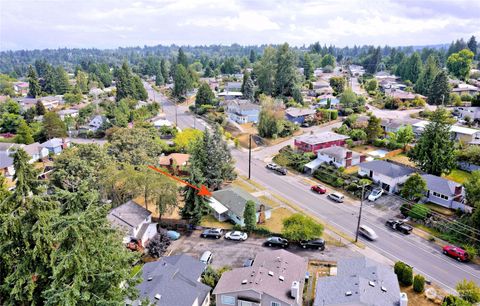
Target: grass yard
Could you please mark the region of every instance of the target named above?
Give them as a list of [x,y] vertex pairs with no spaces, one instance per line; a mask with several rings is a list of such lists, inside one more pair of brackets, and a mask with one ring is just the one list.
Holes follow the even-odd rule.
[[247,192],[252,193],[257,191],[256,188],[241,179],[236,179],[231,185],[242,189],[246,191]]
[[143,265],[139,264],[137,265],[135,265],[132,269],[130,273],[130,277],[132,278],[136,276],[141,270]]
[[451,180],[461,184],[465,183],[468,179],[470,179],[472,175],[469,172],[457,169],[453,169],[449,175],[443,175],[441,176]]
[[426,203],[425,205],[433,211],[441,214],[446,216],[450,216],[455,215],[455,211],[432,203]]
[[392,157],[389,157],[386,159],[391,160],[408,166],[415,167],[415,163],[409,160],[408,156],[406,156],[406,155],[402,153]]
[[359,170],[359,166],[351,166],[353,167],[349,167],[344,170],[344,173],[347,174],[351,175],[357,173]]
[[217,228],[229,229],[233,228],[233,224],[232,224],[229,222],[221,222],[216,219],[215,218],[215,217],[211,215],[207,215],[203,217],[201,222],[200,225],[204,227]]
[[350,149],[352,150],[359,153],[363,154],[367,154],[369,152],[374,151],[380,149],[374,146],[368,145],[359,145],[361,146],[356,146]]
[[251,179],[249,181],[248,178],[248,177],[243,175],[239,175],[239,177],[246,181],[250,184],[254,186],[259,190],[265,190],[266,188],[260,184]]
[[266,228],[272,232],[275,233],[281,233],[281,232],[283,228],[283,220],[289,217],[295,213],[290,210],[282,207],[279,207],[272,210],[271,218],[267,220],[266,220],[265,224],[260,225]]
[[273,208],[275,208],[279,206],[279,203],[273,199],[272,198],[271,196],[261,195],[263,196],[259,196],[258,199],[265,203],[267,205]]

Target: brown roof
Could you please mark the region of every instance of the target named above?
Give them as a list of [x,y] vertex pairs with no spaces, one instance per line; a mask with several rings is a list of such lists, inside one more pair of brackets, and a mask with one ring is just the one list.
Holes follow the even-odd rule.
[[185,166],[187,163],[190,157],[190,155],[189,154],[177,153],[172,153],[172,154],[165,156],[161,156],[159,159],[159,164],[163,166],[167,166],[170,165],[170,159],[173,159],[174,163],[180,166]]
[[212,293],[219,294],[252,290],[261,294],[266,294],[284,302],[288,304],[295,304],[295,300],[291,296],[291,290],[292,282],[296,281],[300,282],[300,302],[303,289],[304,280],[307,267],[307,260],[299,256],[280,249],[280,250],[260,252],[255,258],[253,266],[245,268],[239,268],[223,273],[216,287]]

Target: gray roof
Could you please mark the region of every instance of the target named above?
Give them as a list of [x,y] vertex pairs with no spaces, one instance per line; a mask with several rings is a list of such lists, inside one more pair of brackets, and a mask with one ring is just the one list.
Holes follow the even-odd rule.
[[265,211],[271,209],[271,208],[258,199],[254,197],[248,193],[235,187],[225,189],[216,191],[212,193],[213,198],[214,198],[223,205],[236,215],[240,217],[243,217],[244,208],[247,201],[251,200],[255,202],[256,210],[258,213],[260,210],[260,206],[262,203],[265,207]]
[[328,148],[318,150],[317,153],[323,154],[340,159],[342,159],[346,158],[347,151],[348,152],[352,152],[352,158],[360,157],[362,155],[354,151],[349,150],[344,147],[337,146],[333,146]]
[[421,176],[426,182],[428,190],[437,192],[446,195],[451,196],[455,195],[455,189],[457,186],[461,186],[461,184],[459,184],[453,181],[440,177],[433,175],[427,174],[423,174],[425,175],[421,175]]
[[33,156],[35,154],[39,154],[41,146],[40,143],[36,142],[28,145],[26,145],[22,148],[31,156]]
[[60,138],[53,138],[45,142],[40,144],[42,147],[49,148],[53,148],[57,147],[62,146],[63,140]]
[[350,138],[349,136],[343,135],[336,133],[326,131],[328,132],[323,132],[315,134],[316,133],[311,133],[305,134],[295,138],[296,141],[298,141],[312,145],[341,140],[345,140]]
[[[329,277],[321,277],[317,279],[317,282],[314,306],[354,305],[383,306],[395,306],[399,305],[400,297],[400,290],[397,278],[392,268],[377,263],[364,257],[345,259],[339,261],[337,267],[337,275]],[[346,295],[347,291],[352,295]]]
[[0,152],[1,152],[7,151],[18,144],[15,143],[4,143],[0,142]]
[[[302,293],[304,279],[307,268],[307,259],[291,253],[285,250],[280,249],[278,250],[271,250],[262,252],[257,255],[252,266],[245,268],[239,268],[223,273],[218,283],[213,292],[215,294],[219,294],[252,290],[261,294],[267,294],[288,304],[295,304],[295,300],[291,296],[291,286],[293,281],[300,281],[300,296]],[[278,277],[283,276],[283,281]],[[268,274],[273,271],[273,275]]]
[[[163,258],[158,261],[146,263],[142,269],[142,274],[143,282],[137,286],[141,300],[148,298],[150,302],[156,305],[165,305],[188,306],[192,306],[197,298],[200,306],[212,288],[198,281],[207,265],[194,258],[183,254]],[[158,293],[161,297],[159,301],[155,297]]]
[[129,232],[143,222],[147,218],[152,214],[149,211],[132,200],[131,200],[113,209],[108,213],[107,218],[113,225],[125,230]]
[[6,152],[0,152],[0,168],[5,168],[13,166],[13,158],[9,156]]
[[313,115],[317,112],[316,111],[315,109],[305,108],[297,108],[291,107],[285,110],[286,114],[292,117],[297,117],[304,116]]
[[403,166],[398,165],[387,161],[381,160],[375,160],[373,161],[367,162],[360,164],[360,168],[363,169],[371,170],[378,173],[382,174],[391,178],[400,177],[411,174],[415,172],[413,169]]
[[230,89],[240,89],[242,85],[242,82],[227,82],[225,86],[225,88]]

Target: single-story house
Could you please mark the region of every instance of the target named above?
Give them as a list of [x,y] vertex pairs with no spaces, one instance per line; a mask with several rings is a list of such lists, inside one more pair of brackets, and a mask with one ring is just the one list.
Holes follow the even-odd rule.
[[457,87],[452,89],[452,92],[461,95],[467,94],[468,95],[475,95],[480,92],[480,89],[477,87],[469,84],[465,84],[461,83],[463,84],[458,84],[458,86]]
[[396,76],[389,73],[385,71],[379,71],[381,72],[377,72],[374,77],[380,84],[383,81],[396,82],[397,78],[398,79],[400,78]]
[[226,111],[228,115],[229,119],[230,119],[240,124],[249,123],[257,123],[259,119],[260,107],[259,105],[251,103],[249,100],[244,100],[237,99],[226,102]]
[[225,85],[225,91],[240,91],[240,90],[242,86],[242,82],[227,82]]
[[[480,137],[480,130],[456,125],[452,125],[450,129],[451,135],[453,139],[457,141],[461,141],[468,144],[469,143],[477,141]],[[425,128],[429,123],[429,121],[420,121],[412,125],[414,133],[418,136],[422,133]]]
[[321,277],[317,279],[314,306],[357,306],[364,305],[401,306],[406,306],[408,302],[406,295],[401,293],[397,277],[392,268],[363,257],[338,260],[337,266],[337,272],[336,276]]
[[463,200],[465,194],[463,186],[460,184],[450,180],[444,178],[429,174],[424,174],[420,176],[426,181],[427,188],[426,197],[426,201],[448,208],[455,209],[459,208],[463,210],[464,207]]
[[154,125],[154,127],[158,129],[162,127],[172,127],[173,125],[169,120],[165,119],[157,119],[153,121],[150,122]]
[[316,159],[306,164],[304,170],[307,173],[311,174],[323,163],[329,163],[335,165],[337,168],[342,167],[346,168],[357,165],[365,161],[366,156],[360,154],[356,152],[349,150],[344,147],[338,146],[334,146],[327,148],[318,150]]
[[100,129],[103,125],[109,122],[108,118],[105,117],[105,116],[99,115],[95,115],[86,126],[82,126],[81,129],[83,130],[95,132]]
[[350,137],[332,132],[324,132],[315,134],[313,131],[311,133],[299,136],[294,139],[294,146],[299,150],[305,152],[311,152],[316,153],[318,150],[335,146],[344,146],[346,142]]
[[373,160],[373,161],[361,163],[359,166],[360,168],[358,174],[362,176],[366,176],[371,179],[376,183],[381,185],[384,190],[391,193],[397,192],[399,189],[399,185],[403,184],[408,178],[411,174],[415,172],[414,170],[408,167],[404,166],[391,162],[383,160]]
[[312,117],[316,114],[316,110],[315,109],[305,108],[300,108],[290,107],[285,110],[285,115],[286,119],[297,124],[301,124],[304,123],[307,117]]
[[221,98],[224,98],[225,100],[229,100],[241,98],[243,95],[243,93],[238,91],[224,91],[217,94],[217,96]]
[[338,108],[339,104],[340,104],[340,100],[334,96],[330,94],[325,94],[318,97],[319,101],[317,104],[317,106],[324,106],[328,105],[329,100],[330,102],[330,109],[337,108]]
[[62,96],[58,95],[54,96],[48,96],[39,98],[40,101],[44,106],[47,110],[51,110],[59,106],[59,105],[64,103]]
[[33,163],[48,157],[49,153],[49,150],[41,145],[40,143],[36,142],[28,145],[22,145],[22,147],[26,152],[28,154],[32,157],[31,158],[30,162]]
[[79,110],[70,108],[71,109],[66,109],[58,111],[57,114],[60,116],[61,120],[66,120],[64,119],[68,116],[73,118],[78,116],[79,114]]
[[27,94],[29,89],[29,83],[27,82],[14,82],[13,84],[13,88],[16,94],[18,95],[22,95],[22,96]]
[[145,263],[142,267],[142,282],[136,286],[138,290],[139,296],[136,301],[127,300],[126,305],[138,306],[143,305],[142,301],[147,300],[150,305],[200,306],[206,306],[210,305],[210,292],[212,288],[206,285],[201,282],[201,276],[207,265],[192,257],[184,254],[171,256],[163,257],[157,261]]
[[426,97],[422,95],[404,91],[399,89],[391,88],[393,89],[386,89],[385,92],[386,95],[402,101],[402,102],[409,101],[413,100],[418,97],[424,99],[426,99]]
[[470,119],[475,120],[480,120],[480,107],[456,107],[454,111],[459,117],[460,118],[464,119],[466,117],[470,117]]
[[251,267],[237,268],[223,273],[213,292],[216,298],[216,306],[229,306],[233,305],[246,306],[298,306],[303,305],[303,291],[305,283],[305,278],[307,270],[307,259],[284,250],[281,249],[277,250],[269,250],[257,254]]
[[268,206],[258,199],[246,192],[237,188],[233,187],[225,189],[219,190],[212,193],[212,197],[209,198],[209,204],[212,209],[214,217],[221,222],[231,220],[237,224],[243,226],[245,225],[243,215],[246,202],[250,200],[255,202],[256,219],[257,223],[271,218],[272,208]]
[[350,72],[353,76],[361,76],[365,73],[365,69],[361,66],[357,65],[349,65],[348,68]]
[[54,154],[56,155],[61,153],[62,151],[70,146],[70,142],[68,139],[62,138],[64,139],[58,138],[53,138],[39,145],[44,148],[45,148],[50,152],[48,153]]
[[108,213],[107,218],[113,226],[121,230],[124,234],[123,243],[127,244],[133,239],[138,240],[144,248],[150,239],[154,237],[157,233],[157,224],[151,221],[152,214],[149,211],[132,200],[131,200],[113,209]]

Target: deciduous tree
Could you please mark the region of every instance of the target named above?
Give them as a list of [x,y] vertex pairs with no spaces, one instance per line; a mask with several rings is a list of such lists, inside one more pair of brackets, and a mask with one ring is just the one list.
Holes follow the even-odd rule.
[[407,179],[401,190],[401,195],[406,199],[412,201],[416,199],[421,198],[427,190],[427,187],[426,182],[419,174],[415,173],[414,173]]
[[44,116],[43,120],[44,130],[45,135],[47,139],[55,138],[59,138],[66,137],[67,135],[67,129],[65,124],[61,119],[57,113],[53,112],[47,112]]
[[464,49],[457,53],[454,53],[449,56],[447,60],[447,67],[450,73],[460,79],[465,80],[469,75],[470,70],[474,55],[474,53],[468,49]]
[[309,240],[317,238],[320,238],[323,232],[323,225],[317,222],[312,218],[302,214],[297,213],[283,220],[283,224],[282,235],[289,240],[294,241]]

